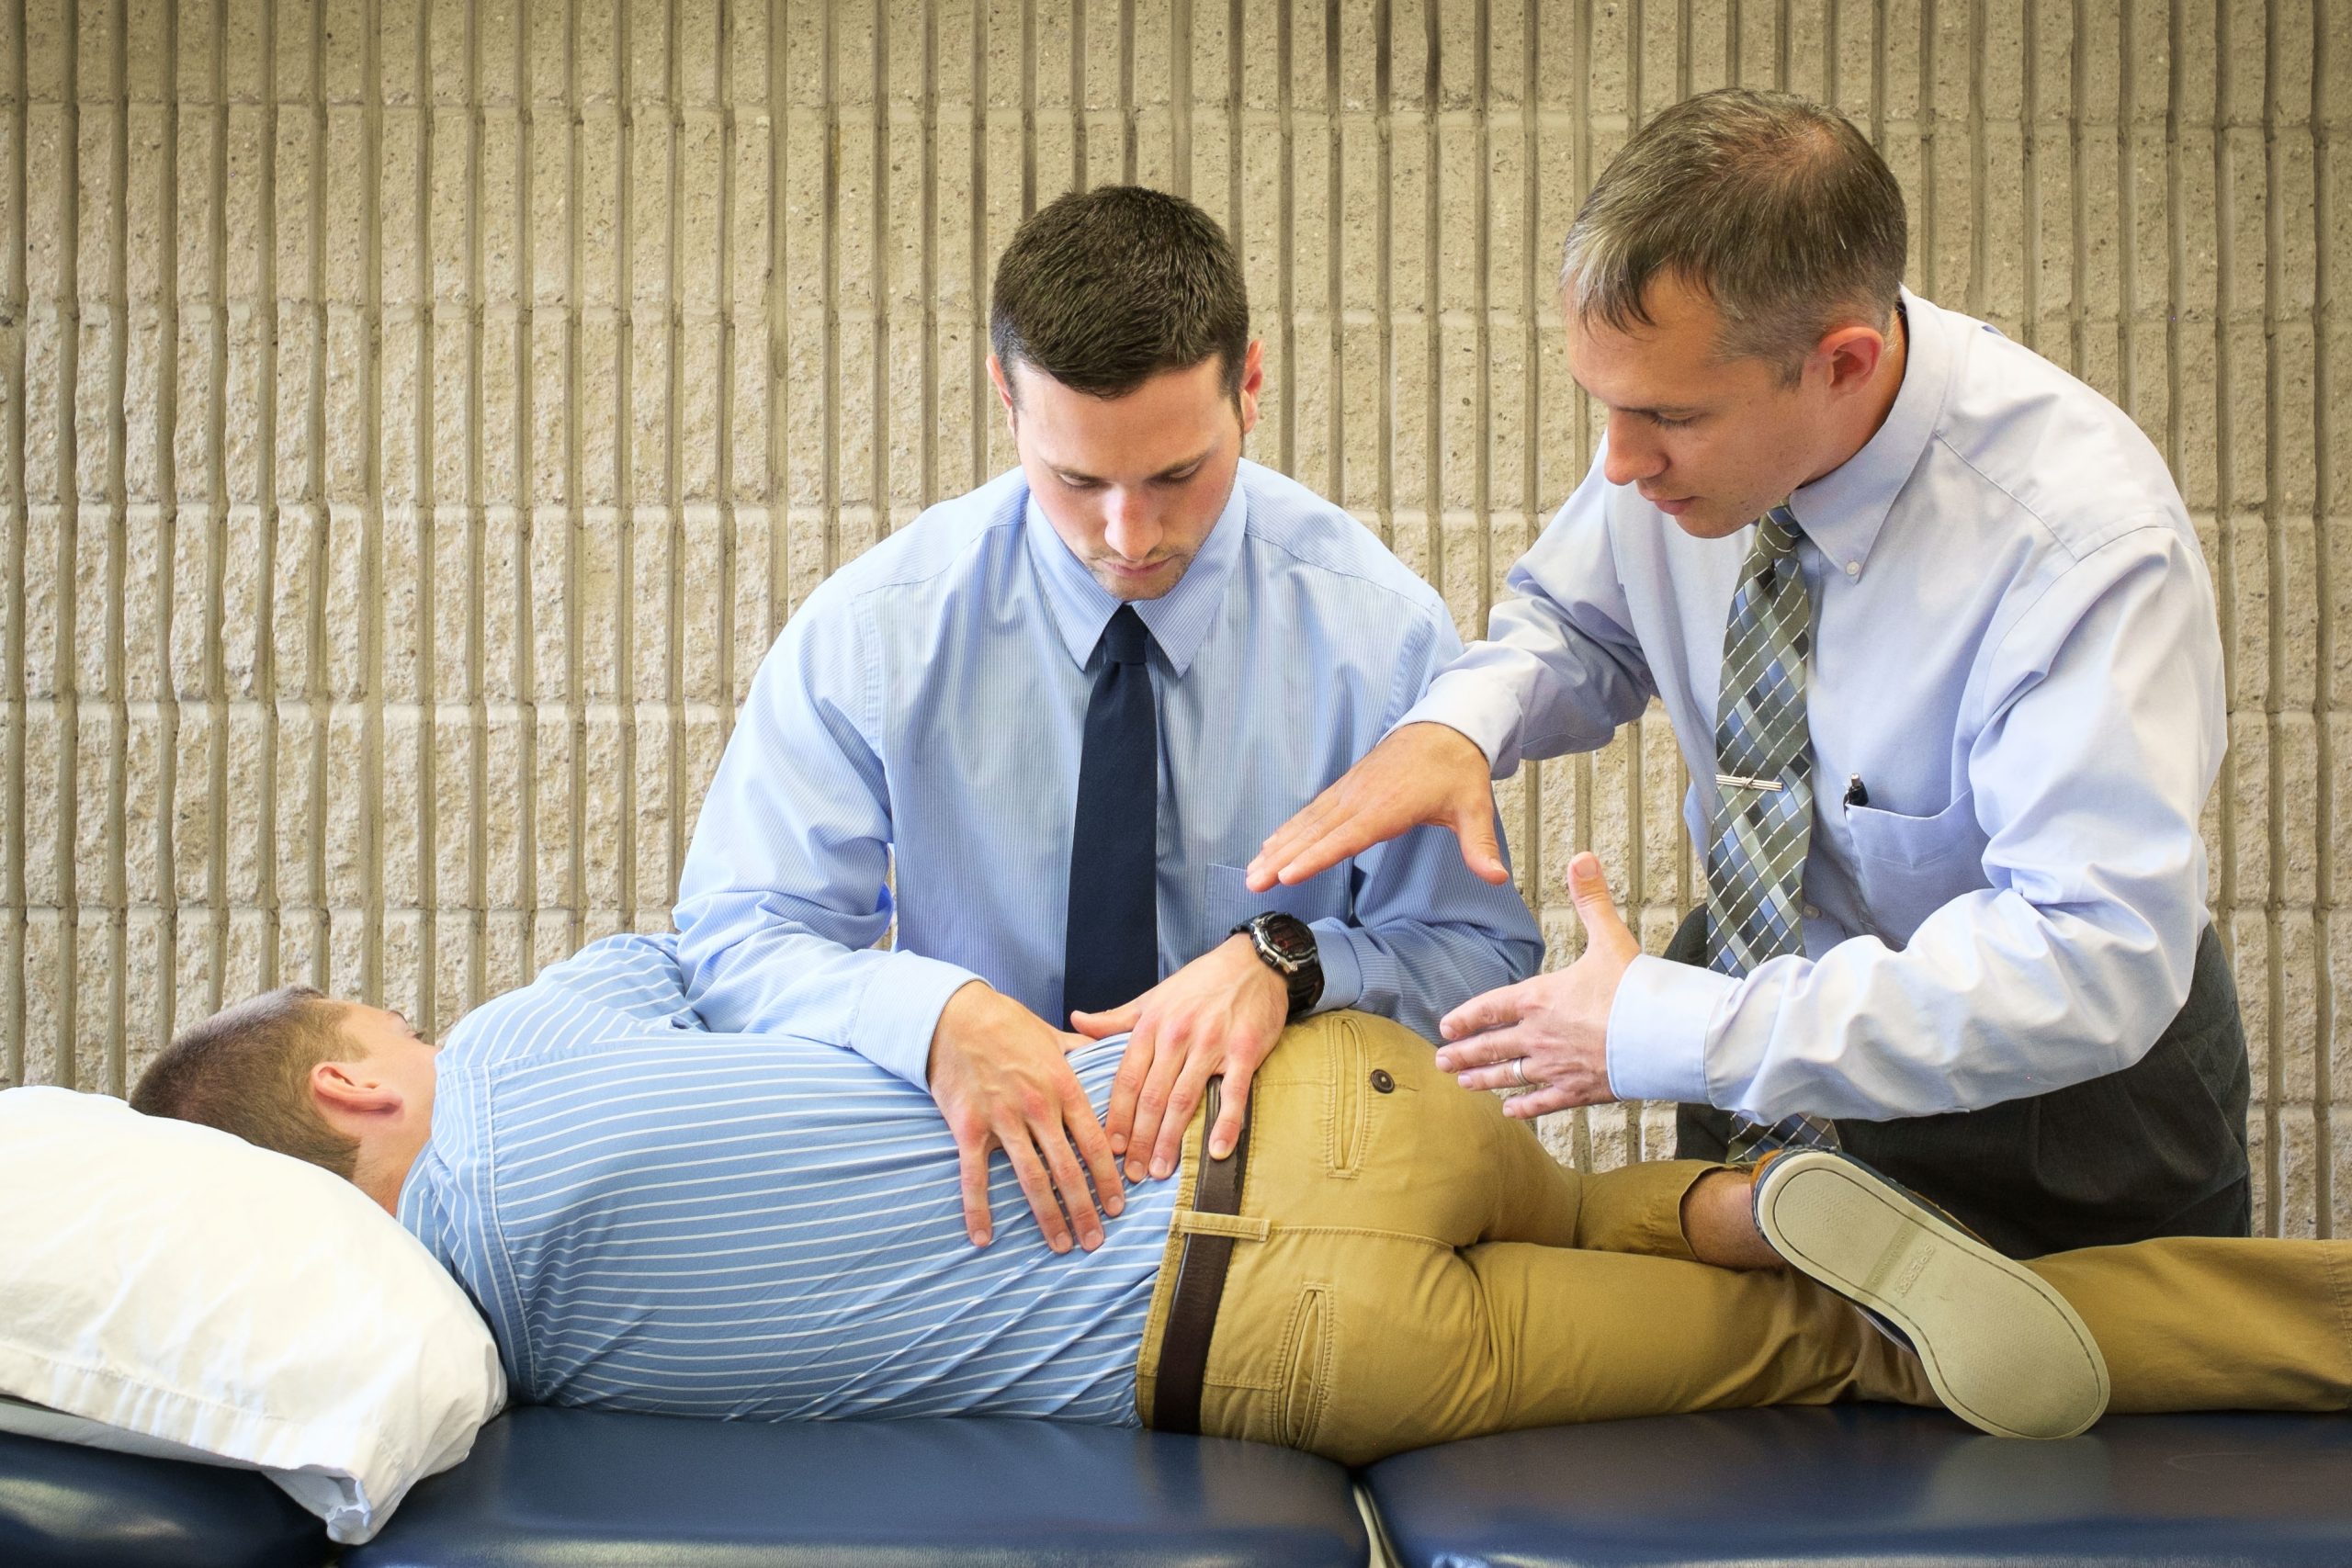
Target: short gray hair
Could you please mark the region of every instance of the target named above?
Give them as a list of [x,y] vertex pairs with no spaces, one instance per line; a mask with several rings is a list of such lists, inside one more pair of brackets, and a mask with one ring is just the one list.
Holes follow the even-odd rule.
[[1599,321],[1619,331],[1652,323],[1643,301],[1652,279],[1668,273],[1711,296],[1725,324],[1720,349],[1725,357],[1754,357],[1775,365],[1792,381],[1805,356],[1837,320],[1855,314],[1883,323],[1896,308],[1906,251],[1906,218],[1901,188],[1874,148],[1852,124],[1831,109],[1785,93],[1725,88],[1684,99],[1654,118],[1613,158],[1588,195],[1566,238],[1561,280],[1564,296],[1580,321]]

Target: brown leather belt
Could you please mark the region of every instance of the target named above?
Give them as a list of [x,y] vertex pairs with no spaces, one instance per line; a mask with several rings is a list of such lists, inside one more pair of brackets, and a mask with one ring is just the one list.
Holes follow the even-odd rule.
[[[1162,1337],[1153,1404],[1153,1427],[1158,1430],[1198,1434],[1206,1362],[1236,1236],[1195,1232],[1186,1236]],[[1225,1159],[1207,1158],[1204,1149],[1219,1113],[1222,1076],[1209,1078],[1204,1092],[1203,1158],[1192,1205],[1195,1213],[1238,1215],[1251,1127],[1247,1104],[1232,1152]]]

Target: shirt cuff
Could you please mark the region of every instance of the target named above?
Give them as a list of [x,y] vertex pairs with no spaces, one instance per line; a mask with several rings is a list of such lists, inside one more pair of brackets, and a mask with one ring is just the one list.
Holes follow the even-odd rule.
[[1645,954],[1635,957],[1623,976],[1612,1003],[1608,1024],[1606,1052],[1611,1091],[1621,1100],[1652,1100],[1695,1103],[1709,1102],[1705,1047],[1711,1022],[1740,983],[1711,970]]
[[1372,940],[1342,919],[1329,918],[1309,923],[1317,942],[1317,956],[1323,974],[1323,987],[1309,1014],[1358,1006],[1363,992],[1363,960],[1355,944],[1359,940],[1369,944]]
[[850,1046],[870,1061],[919,1088],[928,1089],[927,1074],[930,1047],[941,1014],[950,997],[965,985],[981,977],[962,967],[905,950],[885,954],[886,962],[871,965],[850,1030]]
[[1512,739],[1520,717],[1517,703],[1502,682],[1481,671],[1461,671],[1441,673],[1391,730],[1417,722],[1434,722],[1457,730],[1476,744],[1490,762],[1490,777],[1502,780],[1516,771],[1520,758]]

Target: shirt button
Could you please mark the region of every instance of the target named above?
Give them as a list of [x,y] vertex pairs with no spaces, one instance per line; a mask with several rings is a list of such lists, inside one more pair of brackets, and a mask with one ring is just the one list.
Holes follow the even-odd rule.
[[1803,915],[1808,919],[1818,919],[1822,918],[1821,910],[1815,904],[1807,903],[1803,906]]
[[1850,561],[1846,564],[1845,570],[1849,579],[1858,577],[1861,569],[1860,561]]
[[1381,1094],[1388,1094],[1394,1090],[1395,1081],[1391,1074],[1385,1069],[1374,1069],[1369,1077],[1373,1088]]

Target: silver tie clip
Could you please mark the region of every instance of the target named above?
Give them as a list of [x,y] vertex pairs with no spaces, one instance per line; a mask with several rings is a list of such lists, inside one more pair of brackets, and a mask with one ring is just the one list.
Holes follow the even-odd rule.
[[1784,787],[1782,782],[1777,779],[1753,777],[1723,773],[1714,776],[1720,788],[1764,792],[1778,792]]

